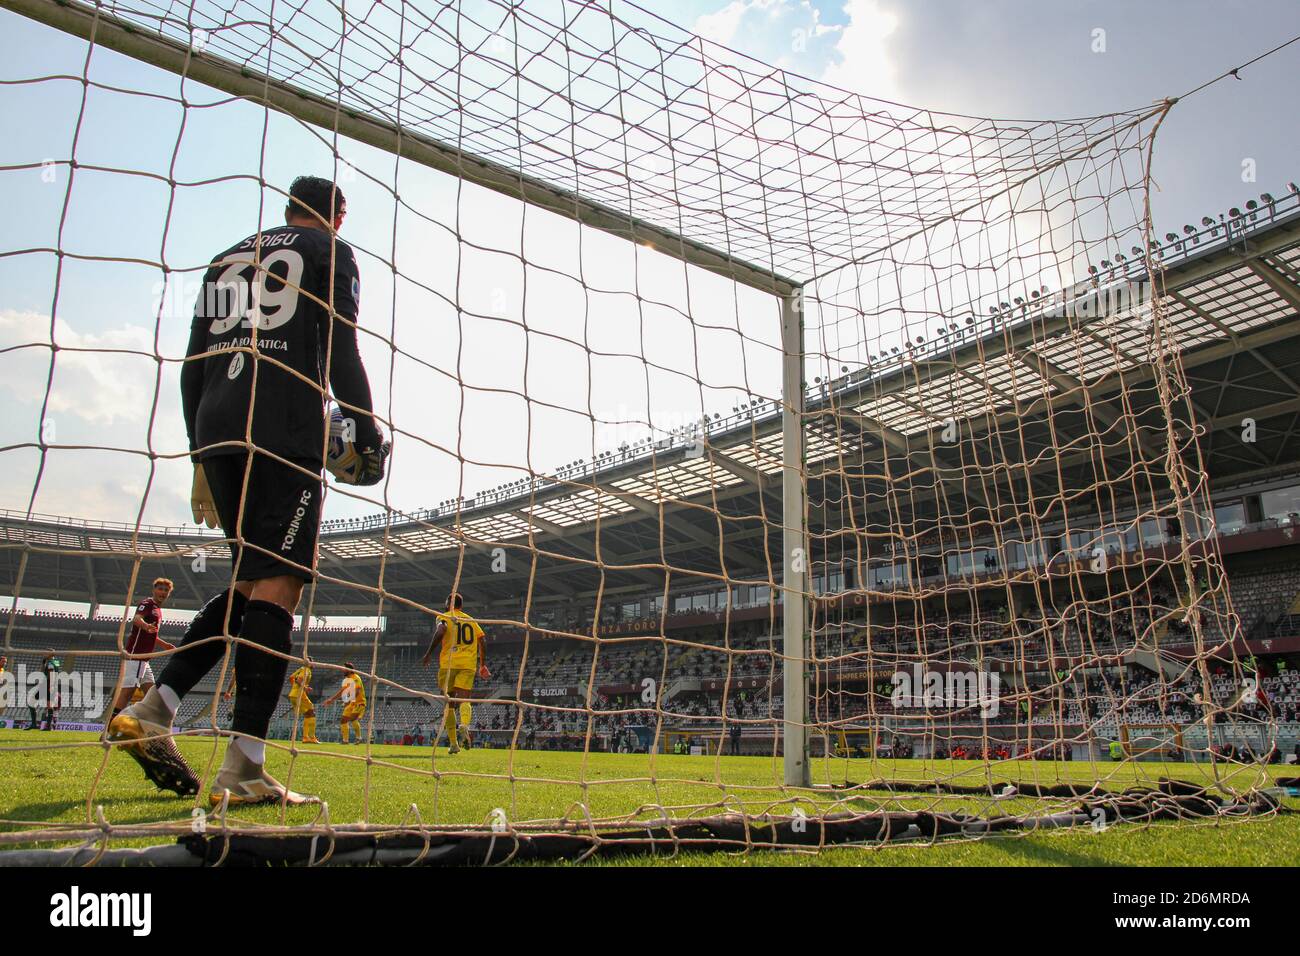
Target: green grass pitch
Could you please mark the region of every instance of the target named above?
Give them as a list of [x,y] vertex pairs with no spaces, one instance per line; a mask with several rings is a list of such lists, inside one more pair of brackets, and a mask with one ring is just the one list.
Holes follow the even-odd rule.
[[[642,820],[654,819],[663,806],[679,817],[737,810],[790,812],[780,788],[780,758],[593,754],[477,749],[448,757],[445,746],[433,757],[429,748],[387,746],[366,748],[326,744],[291,753],[273,748],[268,769],[295,789],[324,797],[332,822],[410,823],[412,803],[425,824],[487,823],[494,808],[502,808],[512,821],[624,817],[642,808]],[[1283,813],[1256,820],[1113,826],[1100,833],[1087,828],[954,842],[881,848],[841,847],[815,855],[785,852],[696,854],[611,861],[612,865],[926,865],[943,866],[1044,865],[1293,865],[1300,840],[1300,800],[1286,799]],[[94,819],[99,807],[112,824],[189,821],[195,803],[153,790],[130,757],[115,750],[107,754],[93,734],[65,732],[0,731],[0,828],[12,832],[43,823],[79,824]],[[815,783],[938,778],[966,784],[1023,780],[1044,784],[1101,780],[1108,790],[1153,783],[1163,775],[1205,783],[1213,781],[1208,764],[1007,762],[988,767],[977,761],[815,760]],[[848,793],[817,791],[800,798],[806,813],[844,799],[852,809],[943,809],[1005,813],[1031,809],[1029,800],[990,801],[860,790]],[[179,744],[200,775],[219,762],[225,742],[188,737]],[[1220,768],[1220,778],[1241,790],[1263,780],[1258,768]],[[281,823],[280,807],[232,809],[240,822]],[[308,824],[317,816],[315,807],[288,810],[284,823]],[[1267,768],[1270,776],[1294,774],[1295,768]],[[113,844],[142,846],[149,840]]]

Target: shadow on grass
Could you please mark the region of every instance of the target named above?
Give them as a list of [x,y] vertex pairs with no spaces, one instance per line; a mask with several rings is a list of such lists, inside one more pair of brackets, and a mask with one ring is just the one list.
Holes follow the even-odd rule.
[[1127,865],[1103,859],[1100,855],[1090,852],[1080,852],[1065,845],[1060,837],[1028,836],[1024,837],[1001,837],[982,841],[982,845],[988,850],[1004,854],[1010,858],[1002,862],[990,861],[982,865],[998,865],[1017,866],[1032,863],[1038,865],[1069,867],[1114,867]]
[[[179,798],[167,793],[149,792],[136,795],[117,797],[96,797],[91,806],[103,806],[107,812],[114,810],[124,813],[121,817],[112,814],[115,823],[141,823],[156,822],[161,819],[179,819],[190,814],[191,798]],[[83,824],[86,802],[84,798],[77,800],[51,801],[24,804],[10,808],[0,809],[0,818],[7,820],[49,821],[61,824],[72,823]],[[11,824],[3,824],[2,828],[11,831],[17,828]]]

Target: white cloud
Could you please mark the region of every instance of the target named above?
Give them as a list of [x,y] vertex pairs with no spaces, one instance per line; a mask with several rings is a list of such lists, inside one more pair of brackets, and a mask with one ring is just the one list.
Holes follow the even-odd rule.
[[886,10],[878,0],[848,0],[844,8],[849,22],[839,29],[836,50],[840,57],[823,72],[821,79],[831,85],[885,99],[898,99],[896,71],[887,41],[897,28],[899,19],[895,14]]
[[740,28],[741,23],[746,14],[751,8],[771,5],[774,0],[735,0],[715,13],[700,16],[695,23],[693,31],[700,36],[724,45],[732,45]]
[[54,379],[49,379],[50,318],[39,313],[0,310],[0,349],[16,349],[7,353],[0,389],[10,392],[16,400],[41,406],[49,386],[49,414],[67,413],[98,426],[147,420],[156,383],[155,364],[147,357],[153,353],[153,333],[142,326],[127,325],[97,334],[78,332],[61,318],[55,321],[54,342],[58,347]]
[[[97,332],[83,332],[61,318],[54,325],[54,341],[60,349],[51,353],[50,317],[39,312],[0,310],[0,391],[6,412],[0,422],[0,446],[27,445],[4,453],[0,479],[0,495],[8,508],[98,519],[135,521],[145,500],[144,523],[177,523],[188,518],[188,460],[157,458],[151,482],[149,448],[161,455],[184,455],[187,445],[179,403],[178,365],[164,364],[160,379],[153,355],[153,329],[130,324]],[[43,459],[35,444],[42,435],[50,446]],[[54,375],[50,376],[50,354],[55,354]],[[49,400],[40,423],[48,386]],[[100,450],[69,446],[96,446]]]
[[821,23],[819,11],[807,0],[735,0],[715,13],[699,16],[693,27],[694,32],[705,38],[765,62],[815,77],[821,72],[833,51],[839,28]]
[[897,99],[896,68],[887,42],[898,26],[899,18],[876,0],[845,0],[846,24],[829,24],[822,22],[820,11],[808,0],[733,0],[727,6],[697,19],[692,27],[700,36],[767,62],[854,92],[886,99]]

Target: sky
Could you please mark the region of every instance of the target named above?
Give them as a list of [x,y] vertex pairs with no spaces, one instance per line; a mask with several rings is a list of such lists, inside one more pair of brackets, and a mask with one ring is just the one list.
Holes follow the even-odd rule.
[[[214,253],[280,216],[278,196],[257,186],[257,177],[283,185],[300,171],[337,175],[350,198],[343,237],[358,248],[362,274],[363,352],[380,412],[400,427],[387,484],[328,496],[326,518],[371,515],[385,507],[412,510],[577,461],[746,402],[780,392],[776,306],[770,298],[589,229],[355,143],[334,137],[189,83],[190,111],[166,100],[92,90],[80,109],[85,43],[0,10],[0,81],[68,74],[69,78],[0,86],[7,135],[0,144],[0,192],[7,206],[0,231],[0,507],[132,524],[187,525],[190,470],[176,384],[200,269]],[[802,76],[876,98],[975,117],[1070,118],[1139,108],[1189,90],[1300,32],[1300,5],[1290,1],[982,2],[859,0],[667,0],[650,8],[673,25]],[[1300,174],[1300,129],[1294,121],[1300,43],[1175,104],[1157,135],[1152,170],[1154,219],[1161,234],[1269,191],[1279,196]],[[91,57],[90,77],[109,86],[176,96],[177,78],[102,49]],[[82,169],[69,190],[67,166],[42,164],[71,156],[75,136],[78,161],[203,184],[173,189],[159,179]],[[87,261],[19,251],[57,246],[114,261]],[[413,208],[394,208],[395,183]],[[42,436],[54,447],[43,455],[32,445]]]

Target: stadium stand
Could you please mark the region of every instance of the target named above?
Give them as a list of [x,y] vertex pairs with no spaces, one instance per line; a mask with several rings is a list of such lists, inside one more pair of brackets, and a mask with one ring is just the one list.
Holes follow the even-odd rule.
[[[1031,540],[921,541],[911,554],[886,545],[853,561],[822,547],[813,567],[812,687],[822,753],[874,732],[881,748],[917,756],[947,752],[967,739],[997,737],[1012,755],[1033,754],[1046,741],[1064,742],[1076,757],[1095,756],[1128,725],[1167,723],[1185,726],[1193,746],[1206,692],[1226,718],[1199,747],[1247,745],[1265,708],[1283,750],[1296,741],[1296,659],[1300,659],[1300,516],[1292,510],[1300,482],[1300,448],[1289,427],[1295,404],[1289,368],[1300,365],[1300,298],[1284,267],[1300,256],[1300,190],[1238,226],[1255,253],[1248,264],[1214,228],[1170,242],[1162,251],[1173,323],[1193,335],[1181,361],[1195,372],[1193,393],[1223,395],[1228,363],[1252,362],[1256,393],[1231,393],[1237,404],[1203,420],[1205,468],[1214,487],[1212,516],[1156,517],[1136,506],[1115,508],[1104,527],[1076,514],[1042,521]],[[488,663],[495,677],[479,690],[472,723],[481,745],[618,749],[689,740],[708,749],[721,746],[725,728],[739,722],[744,749],[771,754],[782,705],[781,600],[767,579],[772,557],[737,533],[721,540],[731,587],[690,575],[638,577],[618,567],[636,560],[638,541],[655,540],[684,567],[717,562],[718,538],[692,528],[681,511],[706,485],[663,494],[664,516],[620,505],[601,525],[608,566],[601,576],[582,564],[556,559],[539,567],[527,628],[522,627],[525,572],[471,575],[460,584],[490,636]],[[459,555],[454,534],[500,537],[498,518],[523,509],[545,522],[535,534],[554,555],[579,556],[589,549],[596,510],[582,483],[627,489],[681,466],[693,435],[682,432],[658,444],[627,447],[531,480],[516,482],[410,514],[326,522],[321,544],[322,568],[346,567],[352,583],[370,583],[383,555],[385,588],[398,599],[379,633],[312,624],[297,637],[320,664],[318,700],[332,692],[337,678],[327,665],[351,659],[375,675],[369,682],[374,739],[427,741],[438,723],[433,674],[418,663],[431,627],[427,613],[402,606],[439,606]],[[114,682],[120,618],[99,613],[102,595],[123,601],[138,553],[146,554],[141,571],[175,577],[174,607],[193,610],[205,592],[190,569],[199,554],[220,573],[229,550],[211,533],[7,512],[0,514],[0,536],[15,546],[0,551],[0,580],[21,581],[23,597],[84,602],[88,614],[15,611],[6,631],[12,666],[38,667],[46,647]],[[947,668],[982,667],[1002,676],[1004,703],[995,714],[935,714],[891,701],[889,674],[937,661]],[[1218,550],[1227,570],[1233,607],[1201,620],[1209,672],[1186,666],[1197,650],[1166,554],[1185,546]],[[756,401],[704,426],[712,453],[736,455],[779,438],[776,405]],[[371,611],[354,587],[321,578],[312,613],[343,616]],[[860,400],[863,389],[895,373],[887,369],[809,388],[808,402]],[[215,677],[187,700],[178,720],[189,728],[211,723]],[[767,485],[757,478],[728,485],[736,514],[758,514]],[[1251,415],[1260,417],[1259,441],[1244,456],[1229,434]],[[1251,675],[1269,704],[1233,703]],[[285,703],[272,729],[286,737],[293,728]],[[318,715],[325,740],[336,729],[333,708]],[[164,615],[163,636],[177,637],[185,628]],[[1108,564],[1094,574],[1082,566],[1099,552]],[[228,704],[216,701],[216,724],[228,721]],[[74,563],[59,557],[68,548],[86,557]],[[750,455],[758,470],[774,466]]]

